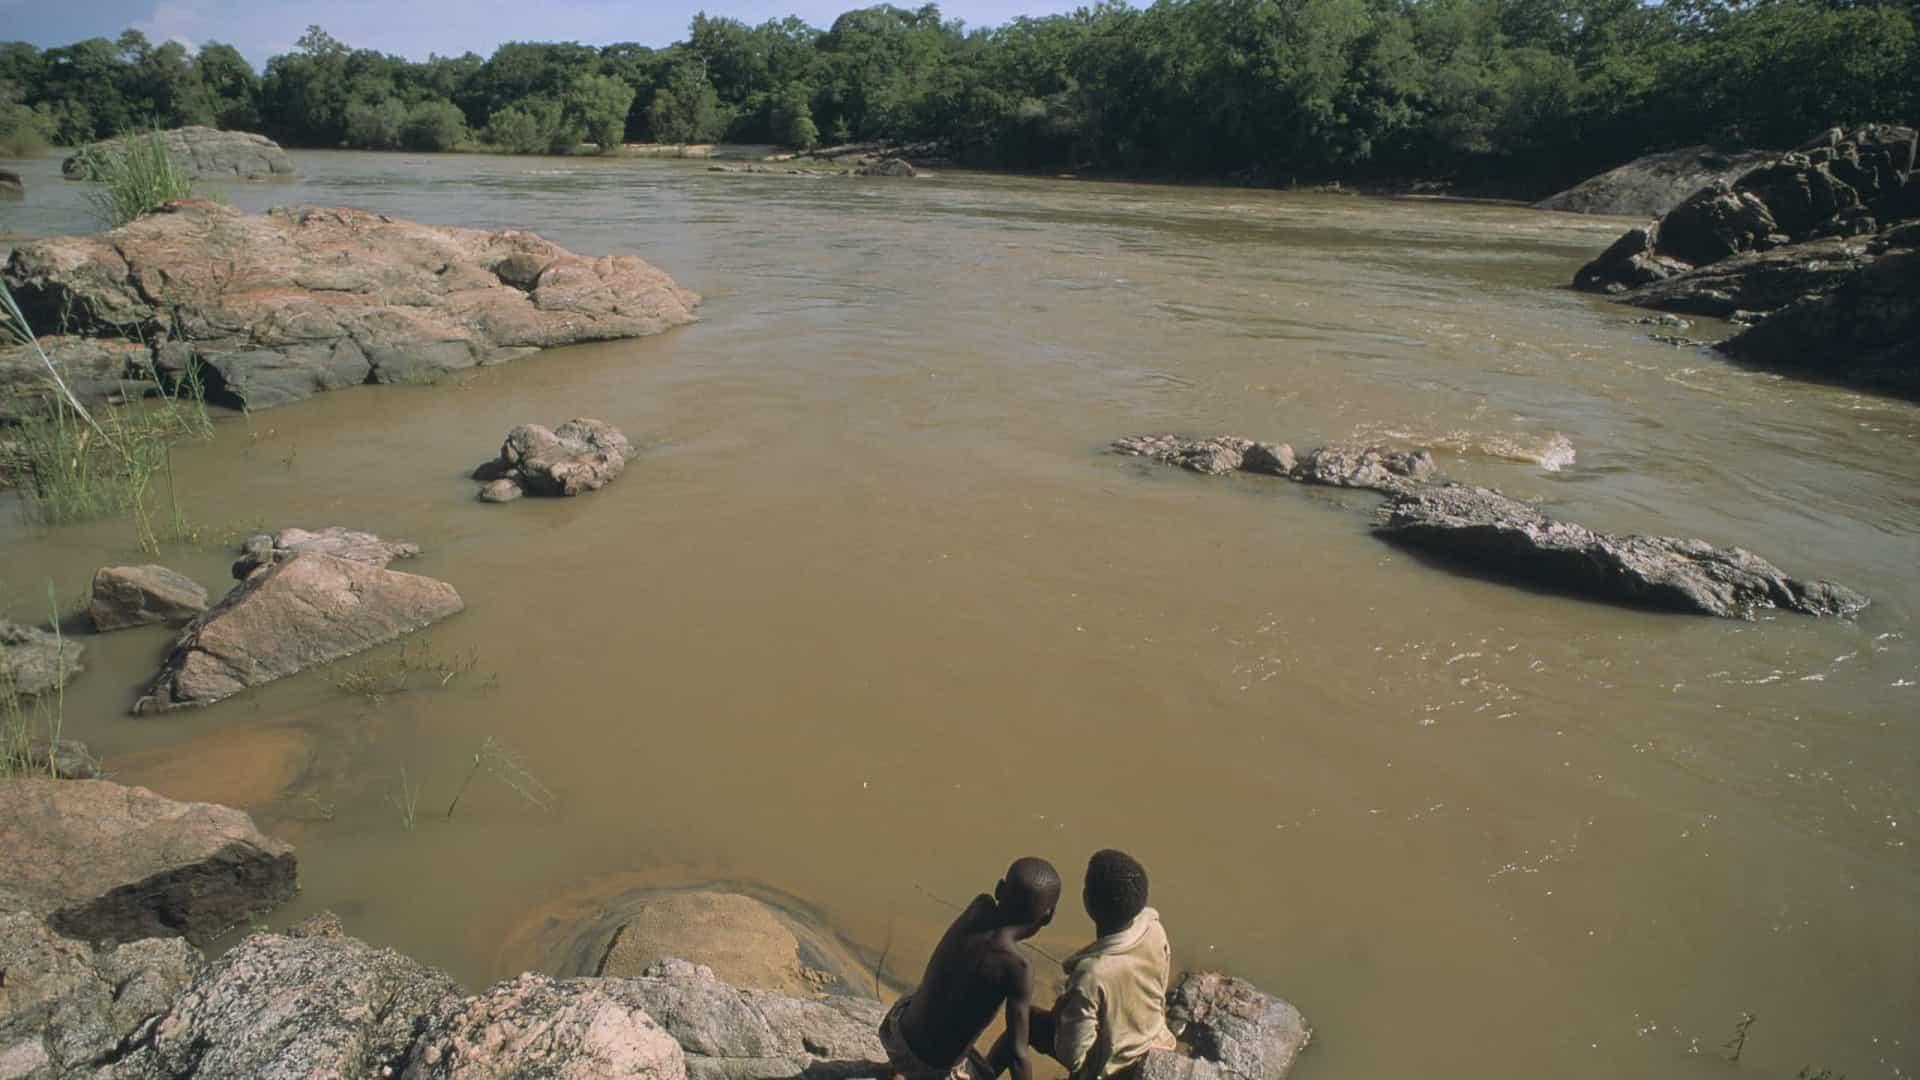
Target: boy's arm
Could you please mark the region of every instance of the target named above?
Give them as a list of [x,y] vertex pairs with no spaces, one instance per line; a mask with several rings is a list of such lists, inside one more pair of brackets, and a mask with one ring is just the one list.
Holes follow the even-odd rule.
[[1070,973],[1067,987],[1054,1008],[1055,1026],[1054,1057],[1068,1069],[1070,1075],[1078,1075],[1097,1040],[1099,1022],[1098,1007],[1092,996],[1098,991],[1076,972]]
[[1006,1037],[1012,1055],[1008,1064],[1010,1080],[1032,1080],[1032,1069],[1028,1049],[1032,992],[1032,975],[1030,965],[1017,956],[1005,1007]]

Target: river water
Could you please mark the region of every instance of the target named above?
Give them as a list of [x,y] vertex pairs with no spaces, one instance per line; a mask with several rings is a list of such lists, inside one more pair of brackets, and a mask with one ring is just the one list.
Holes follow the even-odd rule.
[[[168,639],[157,629],[101,637],[67,699],[67,732],[91,743],[115,774],[181,796],[237,801],[300,849],[302,894],[273,925],[330,907],[361,937],[417,955],[475,987],[531,961],[502,944],[547,903],[611,877],[748,881],[807,899],[852,941],[910,976],[950,916],[932,896],[965,900],[1018,854],[1049,856],[1073,882],[1093,849],[1117,845],[1145,862],[1181,964],[1228,968],[1298,1003],[1318,1029],[1297,1077],[1789,1077],[1808,1064],[1871,1079],[1920,1074],[1920,407],[1735,369],[1707,353],[1653,342],[1624,310],[1562,286],[1624,223],[1503,206],[950,174],[910,182],[713,174],[697,163],[302,153],[298,183],[214,187],[234,205],[347,204],[436,223],[533,229],[577,251],[639,253],[705,296],[701,323],[651,340],[565,349],[431,387],[361,388],[221,423],[213,440],[177,449],[178,496],[203,539],[167,549],[164,561],[218,587],[234,536],[259,526],[348,524],[424,545],[411,569],[455,583],[469,608],[429,633],[432,650],[473,670],[370,702],[309,673],[196,713],[134,718],[124,711]],[[1459,576],[1386,547],[1366,533],[1373,498],[1252,477],[1206,479],[1102,453],[1113,436],[1158,431],[1432,446],[1446,473],[1536,499],[1570,520],[1747,545],[1793,573],[1841,580],[1875,597],[1858,622],[1774,616],[1749,624],[1634,612]],[[587,499],[481,505],[465,475],[514,423],[611,420],[645,448],[623,479]],[[9,500],[0,515],[8,614],[22,619],[80,595],[97,565],[142,560],[125,521],[43,530]],[[35,162],[3,228],[30,235],[89,228],[78,190]],[[486,739],[511,748],[554,797],[543,811],[484,770],[446,816]],[[1072,900],[1043,941],[1070,949],[1091,931]],[[1722,1052],[1744,1013],[1756,1016],[1737,1067]]]

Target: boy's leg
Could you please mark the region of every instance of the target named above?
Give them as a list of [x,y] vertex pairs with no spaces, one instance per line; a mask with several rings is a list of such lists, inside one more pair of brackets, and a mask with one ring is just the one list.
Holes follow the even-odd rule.
[[[1029,1047],[1049,1057],[1053,1056],[1055,1025],[1053,1010],[1035,1006],[1029,1013]],[[992,1077],[996,1080],[1010,1068],[1013,1053],[1008,1033],[1003,1031],[987,1055],[988,1068]]]

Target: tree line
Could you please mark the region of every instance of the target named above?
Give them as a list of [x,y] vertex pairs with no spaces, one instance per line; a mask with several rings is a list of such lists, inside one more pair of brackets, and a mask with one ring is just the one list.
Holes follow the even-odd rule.
[[514,153],[574,152],[585,144],[728,141],[809,146],[828,140],[939,140],[967,164],[1024,169],[1071,168],[1283,182],[1341,177],[1510,177],[1516,185],[1561,183],[1655,149],[1710,142],[1725,146],[1787,147],[1834,123],[1920,117],[1920,0],[1160,0],[1145,9],[1105,0],[1069,14],[971,29],[929,5],[910,9],[884,4],[846,12],[823,31],[792,17],[755,25],[697,14],[685,39],[666,47],[508,42],[491,54],[409,60],[343,44],[316,26],[257,74],[230,45],[153,44],[137,31],[43,51],[25,43],[0,44],[0,145],[79,144],[143,125],[202,124],[266,132],[289,146],[443,150],[482,145]]

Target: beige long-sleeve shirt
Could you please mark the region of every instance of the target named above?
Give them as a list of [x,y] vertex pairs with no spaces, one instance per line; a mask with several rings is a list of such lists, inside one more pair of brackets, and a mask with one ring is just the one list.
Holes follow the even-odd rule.
[[1106,1080],[1137,1063],[1151,1049],[1173,1049],[1177,1042],[1166,1024],[1165,1003],[1171,964],[1170,946],[1156,910],[1147,907],[1123,930],[1100,938],[1065,961],[1068,985],[1055,1007],[1055,1057],[1068,1068],[1074,1080]]

